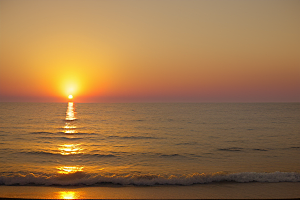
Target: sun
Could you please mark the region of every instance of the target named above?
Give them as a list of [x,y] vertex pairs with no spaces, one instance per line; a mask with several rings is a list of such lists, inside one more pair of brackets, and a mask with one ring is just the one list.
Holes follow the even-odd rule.
[[69,99],[73,99],[73,95],[69,95],[68,97]]

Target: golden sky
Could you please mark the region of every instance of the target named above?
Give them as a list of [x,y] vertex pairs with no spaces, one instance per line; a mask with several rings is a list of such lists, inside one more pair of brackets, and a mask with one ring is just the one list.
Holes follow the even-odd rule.
[[67,101],[68,94],[72,94],[76,102],[286,102],[300,102],[300,0],[242,0],[109,0],[0,0],[0,101],[15,101],[60,102]]

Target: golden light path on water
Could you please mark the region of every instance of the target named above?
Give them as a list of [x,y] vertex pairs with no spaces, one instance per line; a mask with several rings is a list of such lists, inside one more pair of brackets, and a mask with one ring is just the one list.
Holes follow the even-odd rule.
[[80,148],[80,145],[82,144],[62,144],[64,145],[60,145],[59,150],[60,150],[60,154],[63,155],[70,155],[81,154],[82,152],[81,153],[82,148]]
[[64,131],[63,132],[67,134],[73,134],[78,132],[74,129],[77,127],[71,126],[68,124],[67,123],[64,127]]
[[73,102],[68,102],[68,106],[66,114],[66,118],[64,118],[68,121],[71,121],[76,119],[75,113],[76,115],[74,104]]
[[[67,136],[65,137],[70,137],[75,134],[79,132],[76,131],[77,127],[75,123],[77,118],[76,117],[75,105],[74,103],[70,101],[67,108],[65,120],[65,124],[63,127],[63,133]],[[82,154],[82,151],[81,144],[77,143],[78,144],[70,143],[66,143],[59,145],[58,150],[59,150],[61,155],[65,156],[69,156],[73,155]],[[75,165],[75,166],[70,165],[66,165],[64,166],[59,166],[55,168],[59,171],[57,173],[61,176],[67,176],[72,174],[79,173],[83,172],[84,167],[82,166]],[[75,191],[60,191],[56,197],[56,198],[61,199],[75,199],[79,198],[79,193]]]
[[61,191],[60,193],[59,191],[59,195],[58,198],[61,199],[77,199],[79,197],[77,192],[71,191]]
[[63,132],[67,134],[72,134],[77,133],[76,126],[73,121],[77,119],[76,116],[75,106],[73,102],[68,102],[68,105],[65,119],[66,123],[65,122],[64,130]]
[[69,174],[78,172],[82,172],[84,167],[80,166],[64,166],[56,168],[60,171],[57,173],[62,174]]

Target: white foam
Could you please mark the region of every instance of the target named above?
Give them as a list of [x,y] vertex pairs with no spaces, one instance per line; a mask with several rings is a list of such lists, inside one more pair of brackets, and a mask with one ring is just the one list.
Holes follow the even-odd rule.
[[300,174],[295,172],[282,172],[264,173],[248,172],[228,174],[222,173],[222,172],[210,174],[194,174],[187,176],[173,176],[165,177],[158,175],[143,175],[135,176],[137,175],[120,176],[116,175],[110,176],[106,176],[86,174],[81,172],[65,175],[56,175],[50,176],[30,174],[26,175],[19,175],[12,177],[0,176],[0,184],[3,185],[92,185],[108,183],[124,185],[145,185],[149,186],[154,185],[181,185],[204,184],[216,182],[226,182],[226,181],[242,183],[251,182],[268,182],[272,183],[277,182],[300,182]]

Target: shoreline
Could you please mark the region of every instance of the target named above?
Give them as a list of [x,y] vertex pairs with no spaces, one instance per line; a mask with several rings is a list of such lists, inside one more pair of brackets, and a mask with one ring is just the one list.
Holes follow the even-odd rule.
[[86,187],[74,186],[0,186],[0,199],[8,198],[13,199],[300,199],[300,182],[290,182],[268,183],[250,182],[252,183],[221,183],[201,184],[197,184],[189,186],[170,186],[166,185],[156,186],[90,186]]

